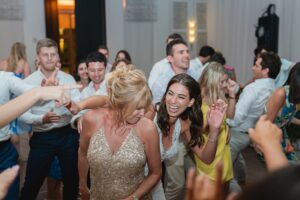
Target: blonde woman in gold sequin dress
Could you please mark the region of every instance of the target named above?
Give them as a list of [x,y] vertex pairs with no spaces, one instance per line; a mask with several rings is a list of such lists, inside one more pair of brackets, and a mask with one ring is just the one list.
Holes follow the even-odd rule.
[[[83,123],[83,129],[80,138],[79,158],[78,163],[80,179],[80,190],[82,199],[113,200],[125,199],[129,200],[138,199],[151,199],[149,192],[158,181],[161,175],[161,170],[159,146],[159,139],[155,124],[150,120],[144,117],[145,108],[151,104],[151,94],[145,77],[141,71],[137,70],[127,70],[121,69],[111,73],[107,79],[107,86],[109,105],[107,108],[100,108],[89,112],[84,116]],[[88,169],[90,166],[91,185],[91,189],[89,190],[86,183]],[[144,173],[144,167],[147,162],[150,173],[145,178]]]

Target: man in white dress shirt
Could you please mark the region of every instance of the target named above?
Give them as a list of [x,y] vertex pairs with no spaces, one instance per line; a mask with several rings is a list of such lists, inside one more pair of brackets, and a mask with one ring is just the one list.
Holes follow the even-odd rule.
[[169,65],[165,66],[165,70],[162,74],[161,72],[158,77],[150,88],[152,92],[153,96],[153,103],[155,104],[159,102],[163,96],[167,87],[168,82],[170,81],[173,76],[182,73],[186,73],[193,77],[196,80],[198,80],[200,75],[199,72],[199,68],[195,67],[196,66],[191,67],[189,66],[190,62],[190,58],[189,49],[187,44],[184,40],[180,39],[176,39],[168,43],[166,48],[167,58]]
[[214,55],[215,51],[211,46],[205,45],[206,46],[202,46],[200,50],[199,49],[198,57],[195,58],[191,60],[190,64],[191,66],[193,65],[199,67],[197,68],[202,68],[210,58]]
[[[88,71],[88,75],[91,80],[89,84],[81,93],[80,99],[81,101],[91,96],[98,95],[106,95],[106,88],[104,79],[105,77],[106,62],[107,62],[106,58],[102,53],[96,52],[92,52],[87,56],[86,61]],[[73,117],[71,121],[72,127],[74,128],[76,127],[80,133],[82,128],[81,123],[81,118],[86,111],[87,110],[83,110]]]
[[[62,180],[64,185],[63,190],[63,199],[77,199],[78,191],[78,179],[77,154],[79,143],[79,134],[69,126],[72,115],[66,107],[61,107],[57,108],[55,105],[55,101],[48,101],[38,103],[20,117],[20,120],[26,123],[33,125],[33,135],[30,139],[30,150],[28,160],[24,186],[21,192],[21,199],[27,200],[30,199],[36,199],[40,188],[43,183],[44,179],[47,175],[54,157],[57,156],[59,160],[62,174]],[[40,64],[40,69],[33,73],[23,81],[35,86],[39,86],[42,84],[43,80],[48,78],[52,75],[59,60],[58,49],[56,42],[50,39],[42,39],[37,44],[36,50],[37,54],[37,58]],[[61,71],[57,72],[56,80],[59,85],[77,84],[72,76]],[[78,102],[80,97],[80,93],[78,89],[74,89],[70,91],[72,101]]]
[[[165,73],[170,65],[170,64],[167,58],[165,58],[155,63],[151,70],[148,80],[148,84],[150,88],[151,88],[156,79],[159,78],[161,74]],[[181,35],[177,33],[173,33],[169,35],[166,40],[166,44],[167,44],[173,40],[176,39],[183,39]]]
[[[280,70],[281,62],[279,57],[276,53],[266,52],[261,54],[257,60],[252,68],[254,82],[247,85],[243,90],[236,105],[235,110],[235,114],[233,119],[227,119],[227,123],[230,127],[231,138],[230,143],[231,151],[231,155],[235,172],[235,178],[239,180],[237,181],[244,182],[246,178],[245,171],[245,165],[238,165],[236,164],[244,163],[241,155],[241,151],[247,147],[251,143],[248,134],[248,128],[254,128],[256,123],[259,118],[264,112],[265,105],[268,99],[275,90],[275,80]],[[237,167],[242,167],[243,169],[237,169]],[[235,163],[238,161],[240,163]]]

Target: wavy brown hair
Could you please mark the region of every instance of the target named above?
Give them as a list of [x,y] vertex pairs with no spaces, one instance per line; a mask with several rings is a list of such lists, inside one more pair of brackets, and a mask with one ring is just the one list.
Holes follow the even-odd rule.
[[190,127],[191,139],[188,144],[190,147],[194,147],[196,145],[202,145],[204,140],[202,134],[203,121],[203,117],[201,109],[202,102],[201,97],[201,93],[199,85],[192,77],[187,74],[183,73],[175,76],[169,81],[167,88],[160,103],[159,108],[157,112],[157,123],[163,134],[166,136],[168,135],[170,130],[169,119],[169,115],[167,111],[165,99],[170,86],[176,83],[179,83],[187,88],[189,95],[190,99],[194,99],[194,102],[192,106],[187,108],[184,112],[180,114],[179,118],[183,120],[190,119],[191,123]]

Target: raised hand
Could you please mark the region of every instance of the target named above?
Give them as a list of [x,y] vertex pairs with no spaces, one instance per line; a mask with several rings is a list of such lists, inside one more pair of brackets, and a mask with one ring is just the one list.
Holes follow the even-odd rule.
[[251,140],[256,143],[258,147],[263,153],[266,161],[267,167],[270,171],[279,169],[288,165],[288,162],[286,157],[284,153],[283,152],[280,142],[282,138],[282,133],[280,129],[274,124],[269,120],[268,120],[266,115],[263,115],[258,121],[254,129],[251,128],[248,130]]
[[59,84],[59,83],[56,77],[57,77],[57,72],[58,74],[59,68],[57,67],[55,67],[55,69],[52,74],[51,74],[49,78],[45,79],[42,80],[41,85],[42,87],[47,86],[58,86]]
[[224,189],[224,185],[222,182],[222,177],[223,165],[219,163],[216,168],[216,180],[215,182],[209,179],[208,176],[204,175],[197,175],[197,177],[194,169],[190,169],[187,176],[185,200],[220,200],[225,199]]
[[262,115],[256,124],[255,129],[251,128],[249,130],[249,135],[251,140],[257,145],[260,150],[265,151],[263,150],[269,146],[274,147],[279,145],[282,138],[282,131],[274,124],[269,120],[268,119],[266,115]]
[[219,99],[218,99],[216,103],[211,106],[209,111],[207,115],[207,123],[209,127],[209,129],[215,129],[219,130],[220,127],[224,118],[227,109],[227,105],[223,100]]
[[237,88],[238,87],[239,87],[237,83],[234,81],[230,79],[228,79],[227,84],[228,95],[231,97],[235,97],[236,93],[235,95]]

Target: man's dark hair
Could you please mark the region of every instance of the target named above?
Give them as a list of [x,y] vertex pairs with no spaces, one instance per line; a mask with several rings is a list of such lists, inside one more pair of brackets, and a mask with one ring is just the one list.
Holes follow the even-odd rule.
[[174,33],[170,34],[167,38],[167,42],[169,39],[174,39],[172,40],[179,39],[183,39],[183,38],[180,34],[176,33]]
[[226,64],[226,60],[221,52],[214,52],[216,53],[212,55],[208,61],[209,62],[217,62],[221,64],[221,65],[225,65]]
[[262,60],[261,65],[263,70],[264,69],[268,68],[269,69],[269,73],[268,74],[269,78],[275,79],[280,71],[281,66],[281,62],[280,58],[276,53],[272,52],[265,52],[259,55]]
[[203,45],[199,51],[198,56],[205,57],[209,56],[211,57],[214,53],[215,55],[215,51],[211,46],[205,45],[204,47]]
[[99,45],[97,49],[97,50],[102,49],[104,49],[108,51],[109,53],[109,50],[107,46],[105,45]]
[[98,52],[99,51],[95,51],[90,53],[89,53],[86,59],[86,63],[88,68],[88,64],[91,62],[103,62],[106,68],[107,63],[107,59],[106,58],[103,54]]
[[167,56],[172,55],[173,55],[173,46],[178,44],[182,44],[188,47],[188,45],[185,40],[181,39],[176,39],[167,44],[166,49],[166,54]]

